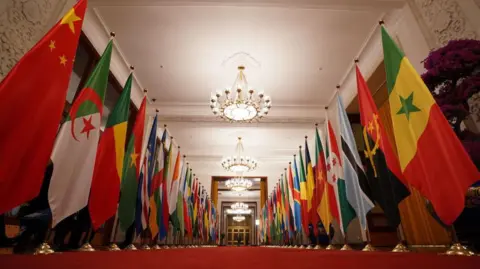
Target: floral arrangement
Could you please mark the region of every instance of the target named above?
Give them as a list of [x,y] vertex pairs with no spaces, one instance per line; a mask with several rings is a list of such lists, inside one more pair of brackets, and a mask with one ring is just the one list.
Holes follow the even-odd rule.
[[[480,93],[480,41],[476,40],[452,40],[445,46],[431,52],[424,62],[424,66],[427,71],[421,76],[455,132],[463,144],[475,164],[480,168],[480,135],[472,132],[464,127],[464,120],[472,113],[479,113]],[[469,99],[477,99],[473,103]]]

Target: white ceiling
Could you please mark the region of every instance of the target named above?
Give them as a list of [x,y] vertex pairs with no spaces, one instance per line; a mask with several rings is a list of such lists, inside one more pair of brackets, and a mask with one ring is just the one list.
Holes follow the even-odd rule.
[[[110,31],[116,31],[116,47],[125,64],[135,64],[135,74],[138,84],[149,89],[149,97],[158,99],[151,107],[160,109],[160,125],[167,124],[170,133],[181,147],[195,173],[209,191],[211,176],[230,176],[218,165],[222,157],[233,154],[237,136],[243,137],[246,153],[259,159],[259,168],[248,176],[267,176],[269,180],[269,192],[304,140],[304,136],[309,135],[310,152],[314,152],[313,135],[315,122],[322,123],[325,112],[323,108],[328,105],[334,95],[335,85],[341,83],[350,71],[353,60],[363,48],[378,20],[391,10],[401,7],[404,1],[386,0],[279,0],[208,1],[114,0],[90,0],[90,13],[94,14],[106,33]],[[211,114],[208,103],[211,92],[231,85],[236,77],[237,65],[245,65],[249,85],[257,89],[263,89],[272,99],[273,106],[270,114],[262,123],[238,125],[223,123]]]

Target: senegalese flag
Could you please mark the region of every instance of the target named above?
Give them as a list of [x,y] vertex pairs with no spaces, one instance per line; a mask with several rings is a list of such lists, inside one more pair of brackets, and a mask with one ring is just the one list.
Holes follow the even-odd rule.
[[369,89],[357,65],[356,71],[359,107],[361,119],[361,124],[363,128],[363,137],[365,145],[364,153],[367,159],[367,176],[374,200],[376,201],[383,210],[391,227],[396,228],[401,222],[399,210],[398,206],[403,199],[410,195],[410,193],[406,186],[402,183],[403,176],[400,170],[399,162],[393,150],[382,123],[378,115],[378,111]]
[[339,222],[342,234],[345,235],[349,224],[356,216],[354,210],[348,201],[347,196],[346,184],[343,175],[343,165],[340,156],[340,149],[339,149],[336,136],[330,121],[327,118],[327,144],[326,159],[327,163],[326,167],[327,171],[327,180],[333,187],[336,200],[336,207],[332,210],[332,214]]
[[316,129],[316,136],[315,140],[316,148],[316,152],[315,156],[316,160],[316,169],[315,173],[316,177],[316,190],[315,194],[319,203],[316,210],[322,222],[328,236],[330,233],[330,225],[332,222],[333,218],[330,207],[331,199],[334,205],[336,205],[334,192],[333,188],[327,181],[326,166],[325,155],[317,127]]
[[100,139],[97,152],[88,206],[93,228],[95,231],[104,223],[115,214],[117,210],[120,191],[120,186],[123,170],[123,162],[125,154],[127,123],[129,115],[130,99],[132,80],[133,76],[131,72],[126,82],[123,90],[113,110],[109,116],[103,133]]
[[453,223],[463,210],[465,203],[466,190],[473,184],[480,179],[480,174],[445,118],[440,108],[436,103],[428,89],[412,65],[382,26],[382,37],[391,117],[392,117],[393,130],[398,152],[401,170],[405,176],[405,180],[414,187],[431,202],[438,216],[445,224],[449,225]]
[[316,199],[314,192],[316,190],[315,183],[315,177],[311,159],[308,146],[307,137],[305,137],[305,157],[306,161],[307,191],[307,206],[308,206],[307,210],[309,222],[312,224],[314,233],[317,237],[318,233],[318,227],[319,217],[316,211],[316,207],[314,207],[314,203]]
[[[20,59],[0,83],[0,124],[3,128],[0,132],[0,155],[2,159],[0,163],[0,215],[23,203],[27,202],[39,195],[44,177],[44,173],[49,161],[61,119],[71,75],[87,4],[87,0],[80,0]],[[19,6],[25,2],[17,2]]]
[[308,227],[309,222],[308,207],[307,184],[306,179],[305,167],[304,165],[301,147],[300,145],[299,150],[299,159],[300,171],[299,175],[300,189],[301,203],[302,215],[302,219],[303,227],[305,232],[308,233],[309,230]]
[[109,71],[112,49],[112,40],[110,40],[103,54],[82,90],[72,105],[68,117],[58,133],[54,148],[51,157],[54,167],[48,191],[48,199],[52,215],[52,227],[56,226],[62,220],[87,206],[88,202],[100,132],[100,128],[103,111],[103,104],[108,83]]
[[133,224],[135,217],[135,213],[138,185],[138,180],[140,173],[140,156],[142,149],[143,137],[145,126],[146,97],[144,97],[141,106],[137,113],[136,119],[131,136],[127,145],[123,167],[122,180],[120,190],[120,198],[118,212],[118,216],[121,230],[125,231]]

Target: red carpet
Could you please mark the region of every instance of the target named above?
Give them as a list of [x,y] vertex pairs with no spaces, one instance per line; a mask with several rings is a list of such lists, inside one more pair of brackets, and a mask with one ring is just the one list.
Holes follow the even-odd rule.
[[357,251],[348,252],[266,248],[256,247],[220,247],[216,248],[174,249],[152,251],[118,252],[111,252],[101,251],[90,253],[61,253],[45,256],[21,255],[0,255],[0,268],[5,269],[15,268],[66,269],[129,269],[140,268],[144,269],[157,268],[221,269],[266,269],[270,268],[275,269],[289,268],[296,269],[317,269],[321,268],[330,269],[357,269],[361,268],[370,269],[380,268],[397,269],[444,269],[457,268],[462,269],[479,268],[480,257],[460,257],[442,256],[433,254],[395,253],[382,252],[364,253]]

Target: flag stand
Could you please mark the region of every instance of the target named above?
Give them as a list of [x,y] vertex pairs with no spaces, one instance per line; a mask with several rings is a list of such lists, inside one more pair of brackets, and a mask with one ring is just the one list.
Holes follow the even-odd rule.
[[305,248],[304,244],[303,244],[305,240],[304,240],[306,236],[306,234],[303,230],[302,232],[301,239],[301,243],[299,247],[301,249],[305,249]]
[[89,239],[91,235],[93,232],[93,228],[90,228],[86,234],[85,237],[87,238],[87,242],[82,245],[77,251],[82,252],[94,252],[95,250],[91,245],[89,241]]
[[159,239],[159,235],[157,232],[157,235],[151,240],[154,240],[154,244],[155,243],[151,248],[151,249],[156,250],[162,249],[161,248],[158,243]]
[[111,242],[108,247],[108,251],[121,251],[121,250],[115,242],[116,234],[118,228],[118,224],[119,222],[116,214],[114,218],[114,226],[113,226],[110,238],[110,242]]
[[55,252],[50,246],[47,242],[51,234],[51,229],[49,229],[47,233],[47,235],[45,239],[44,237],[44,242],[34,250],[34,255],[45,255],[52,254]]
[[367,223],[367,226],[365,230],[367,239],[367,243],[365,247],[362,250],[362,251],[367,252],[373,252],[377,250],[371,245],[371,239],[369,230],[368,225]]
[[[124,248],[124,250],[131,251],[136,251],[137,249],[133,243],[133,242],[131,243]],[[132,237],[135,238],[135,236]],[[133,223],[132,225],[134,225]],[[133,241],[135,241],[134,239]]]
[[398,244],[396,245],[392,251],[392,252],[401,253],[410,252],[410,251],[406,245],[404,243],[405,241],[403,231],[403,227],[401,222],[397,228],[397,234],[400,240]]
[[469,249],[465,246],[461,244],[457,236],[456,231],[453,225],[450,226],[450,230],[452,237],[453,241],[452,244],[448,250],[444,253],[445,255],[454,256],[474,256],[475,254],[474,252]]
[[[313,249],[317,250],[321,250],[322,248],[319,242],[319,234],[317,234],[315,238],[316,239],[316,243],[314,244],[316,244],[314,248]],[[320,231],[317,232],[320,233]]]
[[336,248],[332,243],[333,237],[332,239],[329,232],[327,232],[327,235],[329,239],[329,243],[327,247],[324,249],[329,250],[336,250]]
[[340,250],[343,251],[349,251],[353,250],[348,244],[348,237],[346,233],[345,232],[344,239],[344,244]]
[[143,250],[149,250],[151,249],[149,245],[147,245],[149,244],[144,242],[148,239],[147,238],[145,235],[147,234],[147,230],[145,230],[140,234],[140,238],[142,245],[140,249]]

